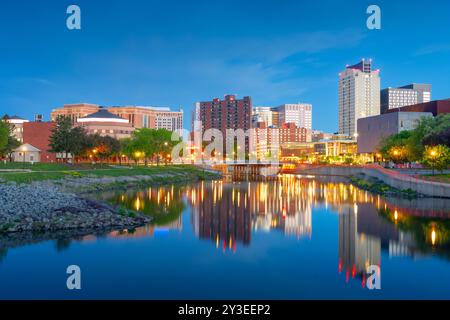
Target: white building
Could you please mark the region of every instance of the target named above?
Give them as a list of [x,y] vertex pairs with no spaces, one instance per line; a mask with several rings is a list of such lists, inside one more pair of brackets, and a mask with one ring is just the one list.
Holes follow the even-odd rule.
[[413,84],[397,88],[393,88],[389,87],[381,91],[381,113],[387,112],[388,110],[402,107],[412,105],[429,102],[431,101],[431,85],[427,84]]
[[357,120],[363,118],[380,114],[380,83],[379,70],[372,70],[372,60],[364,60],[353,66],[346,67],[346,70],[339,74],[339,133],[351,136],[357,136]]
[[8,116],[5,118],[6,122],[10,123],[13,127],[13,135],[18,141],[23,142],[23,124],[29,121],[17,116],[13,116],[9,117]]
[[276,108],[278,112],[279,120],[279,126],[288,123],[294,123],[299,128],[305,128],[311,130],[312,128],[312,104],[307,104],[300,103],[298,104],[284,104]]
[[29,144],[24,144],[14,150],[12,154],[12,158],[14,162],[35,163],[40,161],[41,150]]
[[167,129],[168,131],[181,133],[183,129],[183,111],[181,108],[179,112],[172,111],[168,108],[153,108],[156,113],[155,121],[156,129]]
[[253,110],[253,122],[255,123],[260,122],[264,122],[269,127],[273,126],[274,125],[273,120],[273,114],[272,107],[260,106],[256,106]]

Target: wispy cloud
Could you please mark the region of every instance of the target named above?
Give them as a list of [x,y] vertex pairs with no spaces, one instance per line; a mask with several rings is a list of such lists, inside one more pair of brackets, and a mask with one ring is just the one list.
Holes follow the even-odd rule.
[[[259,102],[270,103],[284,99],[300,100],[301,96],[317,79],[298,71],[299,60],[308,65],[308,68],[321,68],[321,62],[313,54],[325,51],[353,47],[360,43],[365,36],[362,32],[350,30],[341,31],[324,31],[286,35],[278,37],[247,37],[213,38],[205,39],[189,36],[173,38],[130,38],[124,46],[115,52],[101,53],[96,52],[82,57],[75,67],[81,74],[89,75],[85,85],[90,87],[91,75],[95,73],[95,80],[98,84],[105,83],[117,88],[120,82],[133,83],[132,96],[135,100],[144,99],[152,91],[164,101],[175,94],[166,88],[177,87],[177,96],[191,98],[193,91],[199,100],[210,98],[208,94],[222,95],[226,93],[247,94],[257,96]],[[97,61],[94,65],[90,62],[88,71],[84,61]]]
[[415,52],[415,56],[421,56],[434,54],[450,52],[450,43],[446,43],[442,44],[436,44],[424,47],[420,49]]

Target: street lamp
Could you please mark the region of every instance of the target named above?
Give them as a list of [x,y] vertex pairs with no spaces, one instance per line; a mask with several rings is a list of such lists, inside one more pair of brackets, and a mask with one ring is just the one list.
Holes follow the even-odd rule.
[[433,168],[432,173],[434,176],[435,172],[435,162],[437,154],[437,153],[435,149],[433,149],[430,151],[430,155],[432,159],[433,164],[432,167]]

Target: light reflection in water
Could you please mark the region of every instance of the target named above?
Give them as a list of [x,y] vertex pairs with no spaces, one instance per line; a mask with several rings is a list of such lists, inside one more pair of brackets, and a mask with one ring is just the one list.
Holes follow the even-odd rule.
[[249,246],[252,240],[252,232],[281,232],[287,236],[297,239],[312,239],[313,234],[312,217],[314,209],[322,207],[338,215],[339,242],[338,272],[344,274],[347,282],[352,278],[359,278],[364,288],[366,281],[366,270],[371,265],[381,265],[381,250],[387,250],[391,257],[422,254],[440,246],[440,251],[433,251],[448,257],[449,253],[448,245],[450,231],[449,222],[450,214],[445,203],[439,208],[429,209],[425,199],[419,199],[415,202],[407,200],[387,200],[381,197],[342,182],[332,182],[290,175],[285,175],[275,181],[245,182],[226,183],[222,181],[204,182],[187,187],[152,188],[139,192],[131,192],[112,197],[113,201],[128,208],[145,212],[155,218],[153,225],[134,230],[110,233],[109,237],[127,237],[152,236],[155,230],[182,230],[181,214],[186,202],[191,208],[190,222],[196,237],[211,241],[218,250],[236,252],[240,246]]

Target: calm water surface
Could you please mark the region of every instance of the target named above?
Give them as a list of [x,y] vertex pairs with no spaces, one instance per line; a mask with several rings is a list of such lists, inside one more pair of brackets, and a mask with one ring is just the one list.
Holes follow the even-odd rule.
[[[401,298],[450,299],[450,203],[446,200],[421,199],[413,201],[385,199],[340,182],[292,176],[284,176],[276,181],[264,182],[205,182],[188,186],[156,187],[143,190],[118,193],[114,192],[97,195],[101,199],[154,216],[154,224],[134,230],[123,230],[100,235],[85,235],[72,238],[65,236],[52,240],[36,235],[29,235],[13,240],[0,237],[0,298],[126,298],[176,299],[217,298],[235,299],[246,298],[258,299],[359,298],[364,299]],[[66,289],[66,267],[74,264],[80,266],[82,271],[82,291],[70,291]],[[381,290],[368,290],[366,268],[371,265],[381,266]]]

